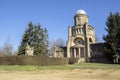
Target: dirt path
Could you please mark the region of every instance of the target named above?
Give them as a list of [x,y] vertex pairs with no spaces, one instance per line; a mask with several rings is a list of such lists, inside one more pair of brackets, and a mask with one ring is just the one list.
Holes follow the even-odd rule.
[[32,71],[0,71],[0,80],[120,80],[120,75],[119,77],[120,71],[120,70],[111,70],[113,69],[107,70],[103,70],[99,69],[95,70],[84,69],[78,70],[80,69],[76,69],[74,70],[48,70]]

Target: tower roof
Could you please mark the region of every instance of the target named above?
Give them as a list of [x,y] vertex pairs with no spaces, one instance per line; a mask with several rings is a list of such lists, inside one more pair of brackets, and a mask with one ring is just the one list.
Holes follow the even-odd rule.
[[78,15],[79,14],[85,14],[86,15],[87,14],[84,10],[80,9],[81,10],[77,10],[76,14]]

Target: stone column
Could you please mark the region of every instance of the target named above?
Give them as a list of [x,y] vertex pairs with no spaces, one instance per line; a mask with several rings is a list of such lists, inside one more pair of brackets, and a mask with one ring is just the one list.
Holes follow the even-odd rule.
[[79,52],[79,58],[81,58],[81,53],[80,48],[78,48]]
[[84,46],[83,50],[84,58],[85,56],[85,48]]
[[57,56],[55,57],[59,57],[59,52],[57,50],[56,54],[57,52]]
[[76,33],[77,35],[77,29],[75,29]]
[[80,28],[78,28],[78,32],[80,35]]
[[68,28],[68,33],[69,37],[72,36],[72,33],[70,25]]
[[90,58],[90,49],[89,38],[87,38],[87,42],[88,54],[88,58]]
[[88,30],[88,23],[85,23],[85,59],[87,63],[89,60],[90,55],[89,54],[89,43]]
[[71,57],[72,50],[70,47],[70,55]]
[[83,34],[83,31],[81,27],[81,34]]
[[76,58],[76,48],[74,48],[74,58]]
[[69,25],[68,31],[68,35],[67,48],[67,58],[68,58],[72,57],[70,55],[70,50],[71,46],[70,48],[71,44],[70,42],[71,42],[72,30],[72,29]]

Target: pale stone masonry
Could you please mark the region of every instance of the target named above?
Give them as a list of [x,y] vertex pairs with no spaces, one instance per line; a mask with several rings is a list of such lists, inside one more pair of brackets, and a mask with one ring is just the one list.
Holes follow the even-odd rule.
[[[70,58],[74,57],[75,58],[80,58],[82,60],[88,61],[87,60],[90,56],[91,55],[90,52],[90,44],[92,44],[96,42],[95,39],[95,33],[94,28],[90,25],[89,25],[88,21],[88,17],[87,13],[83,10],[78,10],[75,15],[74,18],[74,26],[69,26],[68,29],[68,39],[67,44],[66,48],[67,46],[66,50],[62,48],[55,48],[54,53],[54,57],[63,57],[61,56]],[[66,57],[65,55],[66,53]]]
[[25,52],[25,55],[29,56],[33,56],[34,55],[34,51],[33,47],[31,47],[27,44]]

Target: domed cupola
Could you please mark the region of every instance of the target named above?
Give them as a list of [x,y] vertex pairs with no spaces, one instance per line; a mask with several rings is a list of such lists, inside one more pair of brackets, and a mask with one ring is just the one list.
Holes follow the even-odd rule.
[[86,12],[84,10],[80,9],[78,10],[77,10],[75,15],[74,18],[75,26],[85,25],[83,24],[88,23],[88,16]]
[[80,14],[84,14],[87,15],[87,14],[84,10],[80,9],[81,10],[77,10],[76,15]]

